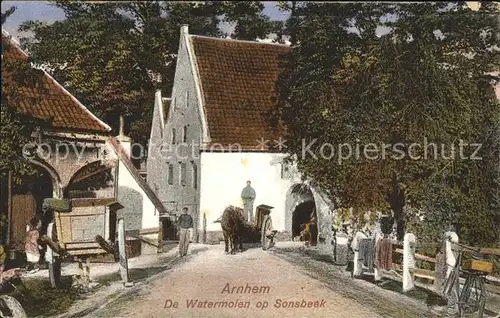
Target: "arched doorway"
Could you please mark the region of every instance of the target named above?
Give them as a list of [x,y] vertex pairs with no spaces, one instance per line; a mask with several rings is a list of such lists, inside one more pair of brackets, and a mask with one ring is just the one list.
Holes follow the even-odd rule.
[[292,241],[298,237],[305,224],[310,222],[313,217],[316,221],[316,226],[311,228],[312,240],[313,245],[317,244],[318,237],[317,222],[318,218],[316,214],[316,205],[313,193],[309,186],[302,183],[293,185],[288,191],[285,205],[286,209],[286,229],[290,232]]

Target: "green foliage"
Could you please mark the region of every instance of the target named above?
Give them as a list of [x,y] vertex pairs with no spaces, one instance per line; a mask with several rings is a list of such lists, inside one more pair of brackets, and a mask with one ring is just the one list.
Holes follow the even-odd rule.
[[[37,85],[36,79],[39,74],[28,63],[13,61],[2,61],[2,74],[12,74],[12,80],[6,81],[2,80],[2,92],[0,109],[1,113],[0,138],[0,179],[2,184],[6,184],[10,172],[14,183],[19,183],[22,176],[36,174],[36,172],[23,155],[23,147],[31,141],[31,135],[36,128],[46,124],[41,121],[25,115],[19,112],[17,106],[22,101],[18,91],[20,86],[29,87]],[[2,25],[9,16],[15,12],[15,7],[13,7],[2,14]],[[9,49],[9,43],[3,43],[2,47],[2,51]]]
[[134,141],[146,144],[149,134],[153,110],[155,89],[161,89],[168,97],[172,88],[181,26],[187,23],[191,34],[214,36],[223,36],[219,26],[220,22],[237,22],[233,38],[252,39],[265,36],[269,32],[271,24],[268,18],[262,14],[263,6],[260,2],[221,2],[217,1],[195,2],[143,2],[103,3],[95,4],[80,2],[57,1],[56,5],[64,10],[67,19],[49,25],[38,21],[26,21],[20,26],[20,31],[31,31],[35,38],[24,39],[24,45],[37,62],[50,66],[56,79],[62,84],[96,115],[110,125],[117,132],[119,125],[119,115],[123,113],[127,126],[126,131]]
[[[436,239],[437,235],[453,225],[462,240],[483,244],[498,243],[500,205],[498,201],[498,157],[500,108],[487,73],[498,69],[499,52],[491,48],[499,44],[497,16],[491,13],[495,8],[486,4],[476,14],[453,3],[439,2],[420,4],[339,4],[309,3],[302,5],[296,19],[297,44],[285,63],[286,69],[279,81],[280,104],[279,117],[288,127],[287,144],[292,155],[297,155],[299,170],[319,186],[340,207],[351,208],[360,216],[367,211],[384,211],[390,207],[398,219],[404,219],[403,206],[411,206],[410,213],[406,218],[417,235]],[[460,141],[464,144],[483,144],[477,156],[483,160],[461,159],[459,147]],[[313,155],[303,155],[304,146],[314,140]],[[385,24],[389,33],[377,38],[376,29]],[[424,149],[426,143],[437,143],[436,156],[432,156],[432,148]],[[463,152],[464,157],[470,157],[476,148],[465,146]],[[352,148],[352,156],[338,160],[340,155],[347,157],[347,144]],[[376,146],[377,152],[364,154],[364,146],[372,150]],[[330,149],[323,144],[333,144],[333,157],[329,158]],[[450,158],[451,148],[455,146],[455,156]],[[411,143],[418,143],[421,147],[409,148]],[[424,212],[424,222],[416,216]],[[382,152],[384,145],[391,146]],[[426,150],[430,156],[424,158]]]

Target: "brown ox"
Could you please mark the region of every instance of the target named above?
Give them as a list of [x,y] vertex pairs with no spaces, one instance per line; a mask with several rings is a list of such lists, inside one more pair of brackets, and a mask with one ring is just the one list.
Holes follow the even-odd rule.
[[222,217],[216,221],[221,223],[225,244],[225,253],[229,253],[229,244],[231,249],[230,253],[233,254],[240,250],[243,250],[243,246],[242,242],[244,238],[254,240],[258,235],[257,231],[255,226],[249,224],[245,221],[243,213],[243,209],[233,206],[228,206],[224,211]]

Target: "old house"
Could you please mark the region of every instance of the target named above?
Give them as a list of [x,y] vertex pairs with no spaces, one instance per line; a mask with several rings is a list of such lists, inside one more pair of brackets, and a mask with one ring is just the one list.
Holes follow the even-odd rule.
[[[147,164],[148,182],[169,212],[180,214],[182,207],[188,207],[196,223],[193,240],[201,242],[221,240],[220,224],[213,224],[227,205],[243,206],[239,195],[249,179],[256,192],[255,206],[265,204],[275,207],[272,211],[273,224],[283,239],[291,239],[299,234],[299,224],[307,221],[312,213],[316,210],[320,230],[317,239],[329,244],[332,220],[329,204],[316,190],[301,182],[292,165],[284,162],[286,141],[280,139],[283,129],[271,123],[270,112],[275,106],[276,95],[275,85],[280,69],[280,57],[289,52],[290,47],[283,45],[215,38],[188,34],[188,26],[182,26],[172,96],[165,99],[158,90],[156,96]],[[175,235],[175,230],[169,230],[170,222],[159,217],[164,225],[164,239],[168,239],[166,232]]]
[[[47,127],[33,133],[33,142],[24,148],[34,150],[29,156],[30,163],[39,170],[40,175],[23,181],[21,185],[13,188],[6,207],[9,223],[7,239],[10,246],[22,251],[24,246],[26,224],[41,210],[41,203],[44,198],[62,198],[71,200],[73,209],[84,211],[68,223],[72,230],[73,241],[90,244],[105,220],[104,216],[93,213],[93,209],[104,208],[111,202],[119,201],[124,207],[121,211],[129,238],[142,238],[143,251],[157,252],[156,245],[159,230],[157,216],[166,212],[163,206],[129,159],[131,141],[121,133],[116,138],[111,135],[111,128],[95,116],[51,76],[46,72],[30,65],[30,75],[34,81],[33,85],[23,85],[16,78],[24,74],[16,74],[17,70],[7,70],[4,66],[8,62],[30,63],[28,56],[20,47],[19,43],[2,30],[2,81],[18,93],[6,96],[10,106],[15,108],[23,114],[48,121]],[[113,225],[106,224],[110,237],[114,237]],[[153,239],[153,244],[148,243],[148,237]]]

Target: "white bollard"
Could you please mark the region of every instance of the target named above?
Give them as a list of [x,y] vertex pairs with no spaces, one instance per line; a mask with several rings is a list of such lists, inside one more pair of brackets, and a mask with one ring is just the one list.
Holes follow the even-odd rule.
[[[383,237],[382,233],[378,232],[379,233],[376,233],[374,241],[374,249],[373,254],[374,252],[373,259],[375,260],[377,257],[376,253],[375,255],[377,245],[379,240],[381,240]],[[374,280],[376,281],[380,281],[382,278],[382,270],[375,266],[374,267]]]
[[362,265],[360,261],[359,260],[359,251],[355,250],[357,251],[354,251],[353,271],[353,276],[356,277],[360,277],[362,274]]
[[446,277],[447,279],[450,275],[452,270],[457,260],[457,256],[458,254],[453,251],[452,248],[452,243],[458,243],[458,235],[454,232],[446,232],[445,235],[445,253],[447,269],[446,273]]
[[415,245],[416,239],[414,234],[410,233],[406,233],[404,237],[403,248],[403,292],[407,292],[415,288],[414,282],[414,278],[413,269],[415,269]]
[[122,280],[125,286],[129,286],[132,284],[129,282],[128,269],[128,261],[126,253],[125,237],[124,220],[120,219],[118,223],[118,238],[119,250],[120,268],[120,272]]

